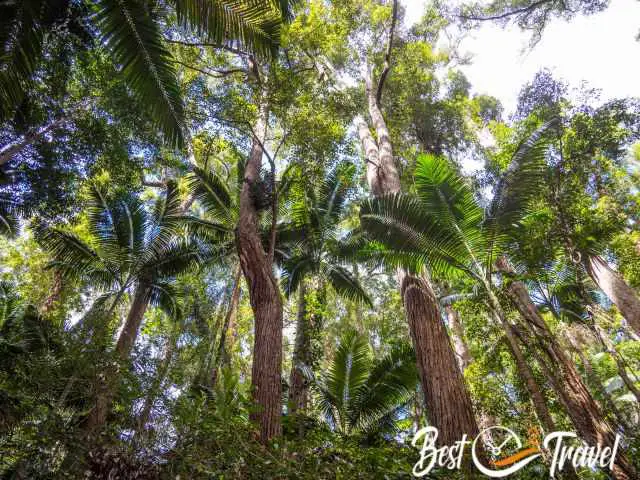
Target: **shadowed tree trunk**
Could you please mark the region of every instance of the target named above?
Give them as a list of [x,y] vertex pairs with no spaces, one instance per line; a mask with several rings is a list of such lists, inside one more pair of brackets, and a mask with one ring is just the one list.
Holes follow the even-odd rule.
[[636,335],[640,335],[640,300],[635,292],[625,281],[619,273],[615,271],[599,256],[590,256],[585,263],[585,267],[589,276],[593,281],[608,297],[616,306],[629,325]]
[[259,229],[259,213],[254,200],[254,194],[261,180],[260,175],[263,153],[263,143],[266,136],[268,109],[266,94],[262,94],[258,117],[254,129],[254,136],[251,151],[245,166],[244,181],[240,196],[239,222],[236,230],[238,253],[243,273],[247,284],[250,302],[254,315],[254,345],[252,371],[252,398],[258,410],[251,414],[251,419],[259,424],[261,441],[265,443],[281,434],[281,392],[282,340],[283,318],[282,301],[278,285],[273,273],[272,261],[263,247]]
[[299,285],[297,307],[296,335],[289,384],[289,410],[291,414],[295,414],[299,410],[306,410],[307,394],[307,388],[305,379],[299,367],[302,365],[309,365],[309,345],[306,304],[305,296],[306,292],[305,282],[303,281]]
[[[449,445],[461,439],[464,433],[473,439],[478,433],[478,427],[474,416],[470,397],[457,364],[456,357],[440,312],[439,304],[427,278],[409,274],[402,270],[398,272],[398,281],[411,336],[416,355],[417,365],[425,401],[425,409],[430,423],[438,428],[440,435],[437,442],[442,445]],[[400,179],[394,160],[390,135],[378,103],[372,81],[372,74],[370,68],[365,75],[369,114],[377,136],[377,142],[373,137],[365,120],[359,117],[355,120],[365,157],[367,182],[374,196],[397,193],[401,190]]]
[[[543,355],[548,358],[550,379],[556,393],[566,406],[567,412],[578,434],[587,442],[593,445],[613,446],[615,439],[615,435],[612,428],[606,421],[600,407],[590,394],[574,365],[550,330],[531,299],[525,285],[519,281],[511,281],[507,288],[508,294],[525,321],[525,325],[532,335],[532,340],[538,344]],[[614,479],[619,480],[628,480],[637,478],[635,469],[623,453],[619,453],[613,471]],[[497,263],[498,270],[508,275],[512,274],[513,270],[505,257],[501,257]]]
[[[139,330],[150,300],[151,288],[149,282],[141,281],[137,286],[134,293],[132,303],[123,328],[118,338],[116,346],[116,352],[121,360],[128,360],[138,335]],[[118,380],[117,365],[107,369],[97,380],[96,404],[89,414],[86,424],[89,433],[97,432],[105,424],[112,405],[115,385]]]
[[450,329],[453,342],[454,349],[458,359],[460,369],[463,373],[472,362],[472,358],[466,342],[464,338],[464,331],[460,321],[458,312],[450,305],[445,305],[445,312]]
[[211,371],[211,387],[215,388],[219,371],[222,365],[229,363],[229,347],[230,343],[228,339],[229,335],[229,331],[232,327],[236,316],[240,295],[240,286],[242,271],[239,265],[235,272],[233,287],[229,305],[225,317],[222,327],[216,355],[214,359],[214,364]]

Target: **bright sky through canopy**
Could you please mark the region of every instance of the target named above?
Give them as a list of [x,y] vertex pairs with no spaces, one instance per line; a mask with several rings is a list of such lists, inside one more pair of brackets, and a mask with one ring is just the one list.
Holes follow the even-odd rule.
[[[550,69],[556,77],[566,80],[571,87],[578,87],[582,81],[587,81],[590,88],[602,89],[602,99],[636,96],[640,98],[640,83],[639,78],[640,43],[635,38],[640,30],[640,2],[636,0],[614,0],[609,8],[598,14],[590,16],[578,15],[569,22],[553,19],[543,33],[542,39],[532,50],[527,47],[531,34],[511,25],[506,30],[489,21],[479,29],[471,32],[461,45],[461,54],[471,53],[473,57],[471,65],[462,68],[471,83],[474,92],[487,94],[497,97],[504,105],[506,114],[511,114],[515,108],[518,93],[523,84],[530,81],[536,72],[545,67]],[[425,0],[401,0],[405,6],[407,23],[411,24],[421,17]]]

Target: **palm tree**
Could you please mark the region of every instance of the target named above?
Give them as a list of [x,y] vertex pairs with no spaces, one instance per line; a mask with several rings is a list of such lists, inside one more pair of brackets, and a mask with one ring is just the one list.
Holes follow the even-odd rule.
[[[496,253],[503,253],[509,247],[511,226],[521,221],[536,190],[535,186],[544,181],[546,169],[545,158],[547,143],[544,135],[551,125],[544,126],[521,144],[500,181],[493,200],[485,212],[478,204],[470,187],[446,159],[426,155],[419,158],[415,175],[416,195],[399,194],[382,197],[365,203],[361,211],[361,222],[366,230],[389,249],[381,254],[388,262],[413,267],[427,265],[433,273],[445,276],[465,275],[474,280],[484,291],[490,312],[503,328],[519,368],[525,368],[525,363],[518,357],[517,330],[507,319],[493,283],[493,265]],[[588,442],[613,444],[614,434],[572,363],[555,338],[534,305],[523,285],[512,282],[509,289],[513,301],[525,320],[524,325],[547,359],[538,358],[549,379],[580,435]],[[634,469],[625,457],[620,457],[614,471],[617,479],[634,478]]]
[[[43,58],[43,52],[48,36],[55,35],[58,29],[69,28],[94,36],[111,54],[133,92],[143,105],[147,105],[153,118],[169,142],[181,146],[185,133],[185,122],[180,89],[172,56],[164,43],[161,28],[166,19],[166,14],[158,3],[139,0],[85,0],[81,2],[66,0],[25,0],[17,2],[4,2],[0,10],[0,42],[2,49],[0,64],[0,122],[8,119],[24,97],[34,73]],[[281,25],[292,18],[293,1],[281,0],[211,0],[173,0],[168,3],[174,7],[178,24],[186,30],[205,37],[207,42],[222,47],[236,45],[263,58],[272,58],[279,44]]]
[[298,291],[296,336],[289,385],[289,406],[291,413],[306,408],[307,394],[307,385],[300,370],[301,365],[312,366],[311,336],[321,328],[322,320],[317,314],[310,320],[306,305],[307,286],[305,281],[312,276],[320,282],[319,297],[324,300],[324,285],[329,284],[338,296],[354,301],[371,304],[370,300],[357,279],[345,267],[345,261],[348,256],[348,245],[339,238],[339,225],[344,219],[345,209],[355,170],[352,164],[343,163],[338,165],[319,183],[308,181],[301,172],[290,173],[297,176],[289,191],[291,199],[289,206],[291,220],[278,228],[277,237],[277,256],[282,268],[282,280],[285,294],[287,298]]
[[229,304],[224,317],[217,348],[211,350],[205,363],[206,367],[209,371],[208,377],[209,387],[215,388],[219,370],[223,363],[228,362],[230,350],[232,346],[228,336],[230,330],[232,330],[240,298],[241,284],[241,269],[236,255],[235,232],[239,216],[239,192],[237,188],[230,188],[227,181],[211,170],[195,167],[187,179],[192,198],[202,209],[204,215],[200,217],[190,217],[190,230],[197,236],[208,242],[216,245],[221,259],[230,259],[235,271],[229,299]]
[[368,437],[395,431],[397,422],[406,412],[406,407],[415,395],[418,379],[414,352],[410,345],[406,344],[397,345],[381,358],[372,361],[370,347],[366,337],[351,329],[343,334],[327,372],[319,379],[315,379],[309,368],[303,369],[318,397],[323,416],[331,428],[343,435],[364,435]]
[[[91,315],[101,320],[109,319],[126,294],[130,294],[131,302],[127,316],[116,344],[116,352],[122,360],[128,359],[135,343],[146,311],[149,305],[157,306],[173,318],[179,316],[178,293],[173,286],[174,277],[205,263],[212,251],[195,240],[184,237],[183,232],[189,218],[182,214],[182,206],[175,184],[170,182],[165,193],[155,203],[150,213],[139,197],[133,194],[126,194],[110,198],[96,185],[90,185],[87,205],[88,225],[94,247],[77,236],[58,228],[39,227],[36,232],[37,239],[52,254],[54,266],[64,278],[75,278],[86,282],[93,287],[103,292],[91,310],[103,311],[101,315]],[[103,398],[107,394],[100,394],[98,406],[93,412],[90,422],[94,426],[101,426],[105,421],[110,401]]]

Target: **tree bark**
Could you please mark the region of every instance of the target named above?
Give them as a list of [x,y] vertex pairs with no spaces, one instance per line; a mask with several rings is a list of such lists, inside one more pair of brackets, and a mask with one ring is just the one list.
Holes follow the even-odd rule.
[[[473,439],[478,433],[478,427],[474,416],[470,397],[460,370],[431,285],[425,277],[412,275],[400,270],[398,274],[399,285],[411,336],[416,355],[417,365],[425,401],[425,409],[431,423],[438,428],[440,434],[438,440],[441,445],[449,445],[461,439],[465,433]],[[376,99],[376,93],[372,84],[372,74],[369,68],[365,76],[369,114],[377,135],[377,143],[372,136],[368,126],[362,117],[356,117],[356,124],[365,155],[367,181],[374,196],[397,193],[401,190],[400,178],[394,161],[390,134]]]
[[472,362],[472,358],[465,340],[464,339],[464,331],[460,321],[458,312],[450,305],[445,305],[445,312],[449,326],[451,330],[451,334],[453,345],[458,361],[460,369],[463,374],[466,369]]
[[[575,367],[553,335],[531,299],[525,285],[519,281],[513,281],[508,284],[507,290],[508,294],[525,321],[526,326],[532,334],[532,341],[537,343],[543,355],[547,357],[553,370],[552,384],[558,396],[566,406],[567,412],[579,435],[587,442],[593,445],[598,444],[605,446],[612,446],[616,438],[612,428],[606,421],[600,407],[591,395]],[[623,453],[618,455],[612,474],[618,480],[625,480],[637,478],[635,469]],[[497,268],[505,274],[512,274],[513,270],[504,256],[497,261]]]
[[[139,329],[150,300],[151,288],[149,282],[141,281],[136,288],[128,315],[116,345],[116,353],[122,361],[126,361],[130,355],[138,335]],[[97,380],[96,387],[96,404],[89,414],[86,424],[88,433],[92,434],[99,431],[106,422],[113,403],[114,390],[119,377],[117,365],[113,365],[104,371]]]
[[0,167],[12,160],[14,156],[18,155],[20,153],[26,148],[42,138],[46,133],[62,125],[67,121],[66,116],[53,121],[50,123],[39,129],[31,129],[24,135],[23,139],[17,142],[3,146],[0,150]]
[[140,327],[149,303],[151,292],[151,286],[146,282],[142,281],[138,285],[134,293],[133,300],[126,320],[123,329],[120,334],[116,346],[116,351],[123,360],[128,359],[132,351],[139,332]]
[[608,297],[616,306],[629,325],[636,335],[640,335],[640,300],[634,290],[625,281],[618,272],[614,271],[600,256],[589,256],[585,263],[585,268],[589,276],[594,282]]
[[306,408],[308,392],[307,383],[300,369],[300,365],[309,365],[309,337],[305,296],[306,292],[305,282],[301,281],[298,292],[296,331],[295,343],[292,361],[289,384],[289,410],[291,414],[295,414],[299,410],[304,412]]
[[240,297],[240,286],[242,271],[239,265],[233,278],[234,282],[229,305],[222,327],[216,355],[214,359],[214,364],[211,371],[211,387],[215,388],[217,381],[219,370],[222,366],[229,363],[229,348],[228,333],[235,319]]
[[283,313],[281,296],[273,271],[273,267],[263,247],[259,230],[259,214],[252,195],[252,187],[259,182],[268,117],[268,105],[264,92],[260,100],[259,113],[254,130],[254,136],[251,151],[245,166],[244,179],[240,197],[239,221],[236,232],[238,252],[243,273],[247,284],[250,302],[254,315],[254,346],[252,370],[252,396],[258,410],[251,415],[251,419],[259,424],[260,432],[260,440],[264,443],[281,434],[281,382]]

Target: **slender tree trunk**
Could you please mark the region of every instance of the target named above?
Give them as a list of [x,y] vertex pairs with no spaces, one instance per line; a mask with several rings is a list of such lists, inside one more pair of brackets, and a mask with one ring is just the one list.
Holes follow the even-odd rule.
[[[524,320],[527,327],[532,333],[532,340],[537,342],[542,352],[548,359],[553,371],[553,379],[559,383],[554,385],[557,394],[566,406],[567,412],[579,435],[587,442],[594,445],[612,446],[616,438],[612,428],[606,421],[600,407],[591,395],[573,364],[547,326],[530,297],[528,291],[523,283],[519,281],[511,281],[508,286],[508,293]],[[624,480],[637,478],[635,469],[624,454],[619,454],[613,472],[614,477],[618,480]],[[513,272],[506,258],[502,257],[497,263],[499,270],[508,274]]]
[[228,336],[230,328],[234,322],[239,302],[240,294],[240,286],[242,271],[239,265],[234,276],[234,283],[229,305],[222,327],[216,355],[214,359],[214,364],[211,371],[211,387],[215,388],[219,371],[222,365],[229,363]]
[[[450,329],[454,348],[458,360],[458,364],[462,374],[464,375],[465,370],[472,364],[473,358],[464,337],[464,331],[459,314],[451,305],[445,305],[445,312]],[[493,440],[491,432],[485,430],[497,425],[496,419],[483,409],[479,407],[479,413],[477,417],[478,421],[478,426],[481,431],[484,431],[483,436],[485,444],[490,444]]]
[[179,333],[178,331],[173,331],[168,339],[163,358],[160,364],[156,375],[145,400],[144,405],[139,416],[138,424],[139,426],[139,433],[143,432],[149,420],[153,406],[158,396],[169,373],[174,354]]
[[[116,351],[121,360],[126,361],[130,355],[138,335],[139,330],[150,299],[151,288],[148,282],[142,280],[136,288],[128,315],[116,345]],[[90,434],[99,431],[105,423],[112,406],[114,391],[119,377],[117,367],[113,366],[105,371],[97,380],[96,404],[89,414],[87,421],[87,429]]]
[[640,300],[635,292],[625,281],[619,273],[615,271],[599,256],[589,256],[585,263],[585,267],[588,274],[594,282],[608,297],[616,306],[624,318],[625,318],[636,335],[640,335]]
[[62,117],[62,118],[55,120],[39,129],[32,129],[28,131],[20,141],[0,147],[0,167],[14,158],[13,157],[22,152],[26,148],[42,138],[48,132],[63,125],[66,121],[66,117]]
[[305,296],[306,292],[305,282],[301,281],[298,291],[296,333],[289,384],[289,410],[291,414],[295,414],[298,410],[305,411],[306,407],[308,391],[305,378],[300,370],[300,365],[309,365],[309,337]]
[[282,339],[283,319],[282,300],[271,262],[263,247],[259,230],[259,214],[255,205],[252,191],[260,180],[263,152],[263,144],[266,134],[268,113],[267,96],[263,94],[259,108],[259,117],[255,125],[252,149],[245,166],[244,179],[240,197],[240,209],[237,230],[237,244],[241,267],[247,284],[250,301],[254,315],[254,346],[252,370],[252,396],[258,410],[251,415],[252,420],[259,424],[261,441],[266,443],[271,439],[281,434],[281,395]]
[[555,431],[555,425],[542,392],[518,342],[514,327],[509,322],[502,318],[500,318],[506,337],[509,348],[515,361],[518,372],[531,398],[536,414],[540,423],[547,433]]
[[605,350],[615,360],[619,375],[630,392],[634,395],[638,402],[640,402],[640,391],[628,374],[626,369],[627,363],[615,347],[614,343],[612,342],[607,334],[599,325],[596,324],[592,326],[593,332],[596,337]]
[[472,362],[472,358],[468,348],[468,346],[464,338],[464,331],[460,321],[458,312],[450,305],[445,305],[445,312],[449,326],[451,330],[451,334],[453,345],[458,361],[461,372],[463,373]]
[[151,292],[151,286],[145,281],[139,283],[134,293],[133,300],[126,320],[122,331],[119,336],[116,346],[116,351],[124,361],[130,357],[130,356],[138,336],[140,327],[149,303]]
[[[470,397],[460,370],[445,326],[440,311],[438,302],[429,281],[425,277],[411,275],[403,271],[398,271],[398,279],[410,333],[416,354],[417,365],[425,401],[425,409],[431,424],[438,428],[440,435],[438,440],[441,445],[449,445],[461,439],[464,433],[473,438],[479,433],[474,415]],[[367,170],[367,179],[370,189],[374,196],[396,193],[401,190],[400,178],[394,160],[390,135],[376,98],[376,92],[372,84],[372,75],[370,69],[365,76],[369,114],[377,135],[377,142],[373,137],[366,122],[360,116],[356,120],[357,128],[364,152]]]
[[53,309],[55,305],[60,299],[62,293],[63,285],[63,279],[62,274],[59,270],[55,270],[54,275],[54,279],[51,291],[49,295],[45,300],[41,309],[43,314],[47,314]]

